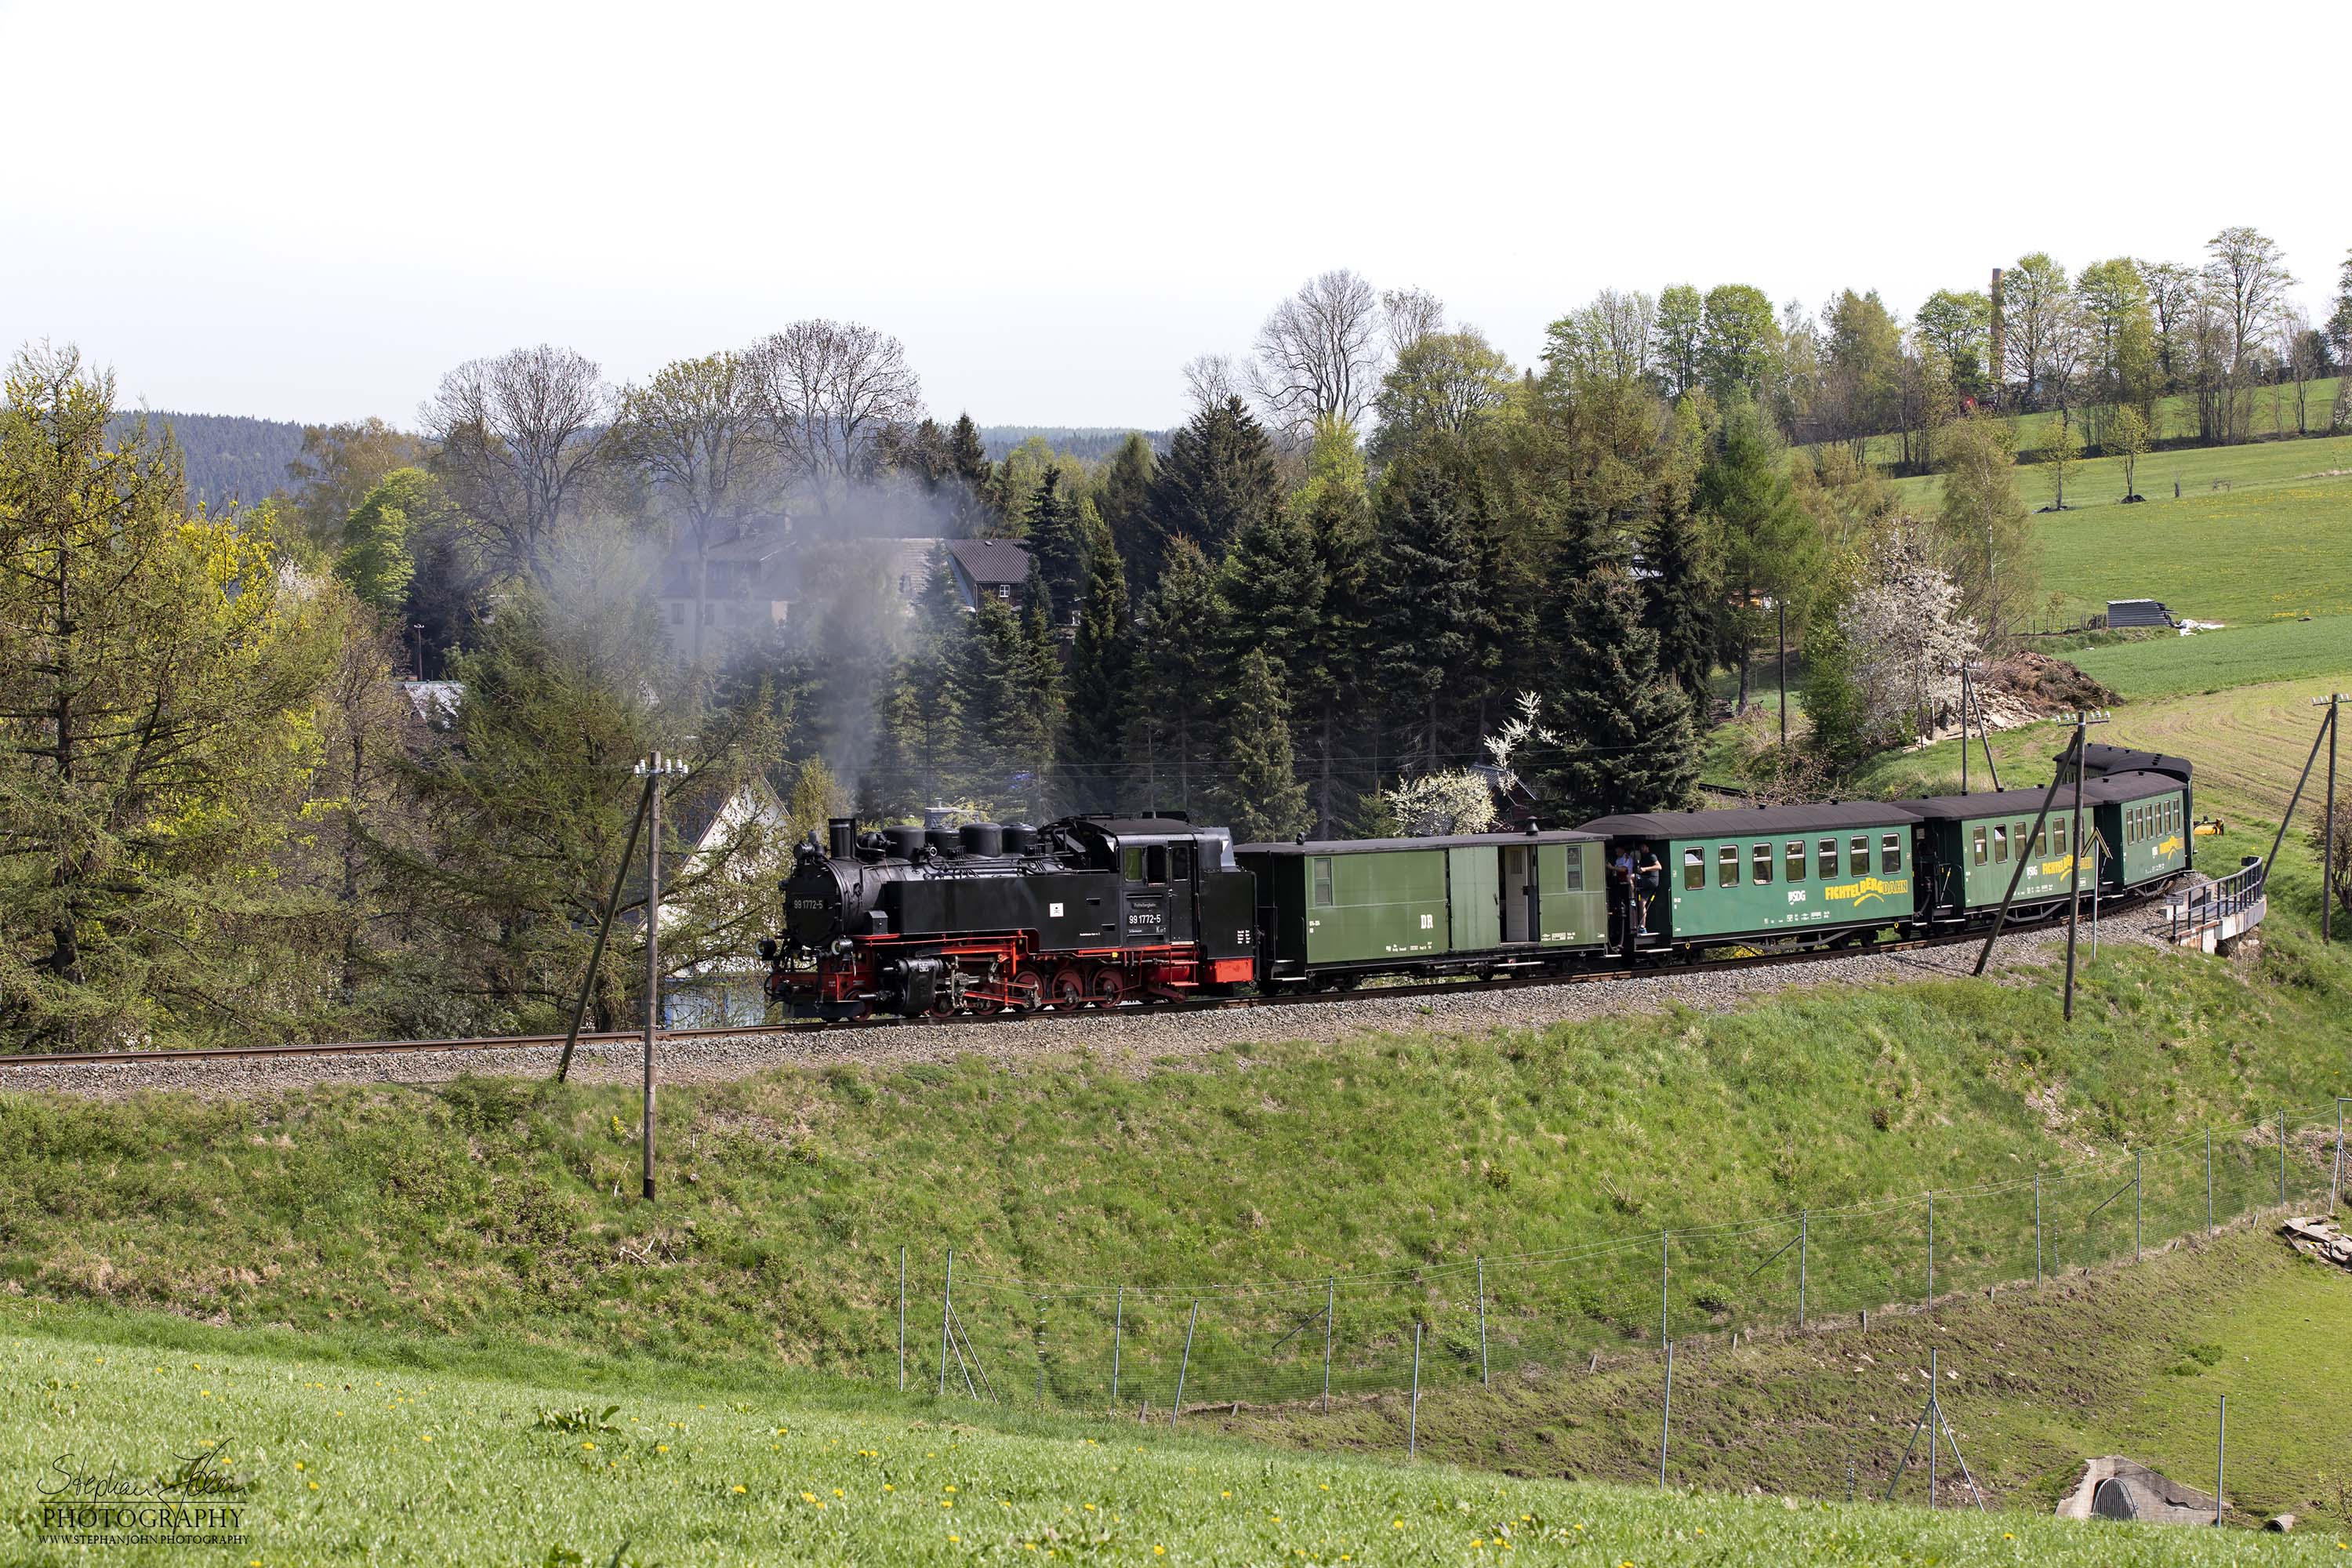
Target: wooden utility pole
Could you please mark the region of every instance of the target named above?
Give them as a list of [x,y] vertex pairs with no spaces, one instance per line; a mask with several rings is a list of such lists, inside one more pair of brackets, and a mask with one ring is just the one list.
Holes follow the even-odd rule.
[[1779,647],[1778,658],[1779,712],[1780,745],[1785,751],[1788,742],[1787,650],[1785,614],[1785,598],[1775,597]]
[[2076,943],[2079,926],[2083,830],[2083,806],[2087,726],[2106,721],[2106,715],[2080,710],[2073,749],[2074,773],[2072,816],[2069,841],[2069,917],[2063,1016],[2069,1023],[2073,1018],[2076,965]]
[[2323,821],[2323,868],[2321,896],[2321,919],[2323,943],[2332,942],[2332,908],[2336,896],[2334,866],[2336,833],[2333,813],[2337,762],[2336,723],[2340,704],[2348,699],[2345,693],[2331,692],[2326,699],[2315,700],[2315,705],[2325,705],[2328,710],[2325,722],[2327,740],[2327,765]]

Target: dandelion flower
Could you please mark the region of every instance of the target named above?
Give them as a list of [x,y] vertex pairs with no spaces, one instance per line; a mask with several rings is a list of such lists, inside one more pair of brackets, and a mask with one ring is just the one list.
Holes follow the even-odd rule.
[[846,1497],[845,1491],[841,1489],[835,1488],[833,1491],[833,1496],[838,1499]]
[[732,1485],[731,1491],[736,1494],[745,1494],[747,1491],[747,1488],[740,1484]]
[[583,1450],[593,1452],[596,1448],[596,1445],[592,1441],[587,1441],[583,1444]]
[[665,1443],[656,1445],[656,1453],[666,1453],[669,1451],[669,1446]]
[[315,1490],[320,1489],[320,1484],[314,1480],[308,1482],[309,1489]]
[[809,1491],[803,1491],[801,1495],[804,1502],[814,1503],[817,1500],[814,1493]]

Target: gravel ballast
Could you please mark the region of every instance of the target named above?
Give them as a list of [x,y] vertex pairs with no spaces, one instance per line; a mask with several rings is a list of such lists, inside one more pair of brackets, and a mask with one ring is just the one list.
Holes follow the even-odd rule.
[[[1084,1051],[1122,1061],[1139,1072],[1166,1058],[1202,1056],[1233,1045],[1336,1040],[1363,1033],[1477,1034],[1681,1006],[1716,1012],[1790,988],[1953,978],[1969,974],[1982,943],[1971,942],[1906,951],[1835,953],[1800,963],[1749,968],[1701,964],[1606,982],[1574,982],[1499,989],[1463,986],[1457,994],[1383,995],[1378,989],[1311,1004],[1178,1012],[1140,1008],[996,1022],[925,1022],[887,1028],[664,1040],[658,1048],[657,1072],[665,1084],[721,1081],[774,1068],[856,1063],[891,1066],[975,1057],[1008,1063]],[[51,1090],[104,1099],[160,1090],[220,1096],[262,1095],[321,1083],[438,1085],[460,1075],[542,1077],[552,1071],[560,1047],[529,1046],[462,1051],[0,1068],[0,1090]],[[631,1040],[580,1045],[572,1073],[580,1081],[635,1083],[641,1073],[641,1046]],[[2003,936],[1988,973],[2042,964],[2064,946],[2061,925]],[[2152,901],[2103,920],[2101,940],[2163,944],[2162,905]]]

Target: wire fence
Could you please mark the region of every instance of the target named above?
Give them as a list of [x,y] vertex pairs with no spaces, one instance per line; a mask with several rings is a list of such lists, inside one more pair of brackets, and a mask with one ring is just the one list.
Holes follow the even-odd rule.
[[2342,1100],[2263,1120],[1968,1187],[1748,1220],[1610,1237],[1551,1250],[1380,1270],[1217,1283],[1042,1282],[991,1272],[958,1256],[913,1256],[894,1300],[901,1321],[897,1360],[867,1368],[905,1386],[1015,1405],[1169,1421],[1214,1410],[1319,1406],[1370,1395],[1423,1396],[1435,1389],[1543,1378],[1634,1347],[1658,1350],[1684,1337],[1866,1322],[1866,1315],[2053,1279],[2068,1271],[2127,1261],[2270,1210],[2338,1202],[2347,1177]]

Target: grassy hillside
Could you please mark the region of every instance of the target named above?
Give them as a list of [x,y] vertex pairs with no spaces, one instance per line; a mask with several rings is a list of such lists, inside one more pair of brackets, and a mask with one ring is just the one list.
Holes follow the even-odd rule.
[[[30,1565],[88,1560],[77,1547],[43,1544],[32,1499],[61,1448],[85,1471],[144,1479],[186,1471],[221,1478],[247,1541],[208,1560],[248,1563],[496,1564],[1024,1562],[1389,1563],[1526,1560],[1593,1565],[1771,1563],[2117,1563],[2340,1561],[2337,1536],[2306,1532],[2287,1539],[2053,1520],[1595,1487],[1330,1457],[1293,1457],[1124,1424],[1008,1432],[958,1418],[978,1413],[815,1409],[765,1393],[606,1394],[573,1384],[370,1370],[317,1355],[125,1345],[9,1310],[15,1331],[0,1350],[0,1483],[26,1501],[0,1521],[0,1556]],[[197,1561],[177,1545],[105,1550],[105,1562],[142,1564]]]
[[[2048,1512],[2092,1454],[2125,1453],[2211,1491],[2218,1394],[2229,1394],[2233,1418],[2229,1499],[2241,1517],[2291,1511],[2308,1521],[2352,1525],[2352,1428],[2332,1418],[2352,1363],[2352,1279],[2296,1256],[2270,1234],[2242,1232],[2146,1263],[2054,1279],[2046,1289],[1945,1302],[1936,1313],[1877,1317],[1864,1334],[1849,1316],[1806,1333],[1777,1332],[1733,1347],[1720,1335],[1678,1343],[1668,1474],[1680,1484],[1843,1498],[1851,1464],[1857,1496],[1881,1497],[1894,1479],[1905,1438],[1924,1401],[1932,1351],[1948,1413],[1976,1479],[2000,1506]],[[1635,1481],[1657,1473],[1663,1363],[1653,1350],[1556,1377],[1450,1389],[1423,1399],[1418,1437],[1428,1455],[1506,1473]],[[1404,1400],[1388,1399],[1212,1417],[1203,1425],[1311,1448],[1392,1449],[1403,1446]]]
[[[2295,428],[2293,386],[2278,386],[2274,405],[2272,387],[2257,389],[2251,434],[2258,440],[2291,436]],[[2151,435],[2156,443],[2195,440],[2199,436],[2194,395],[2180,394],[2158,400]],[[2016,416],[2019,450],[2031,454],[2047,447],[2054,438],[2055,412],[2037,412]],[[2326,431],[2340,382],[2332,376],[2310,383],[2305,428],[2313,431]],[[1867,449],[1870,460],[1892,466],[1902,456],[1899,436],[1873,437]]]

